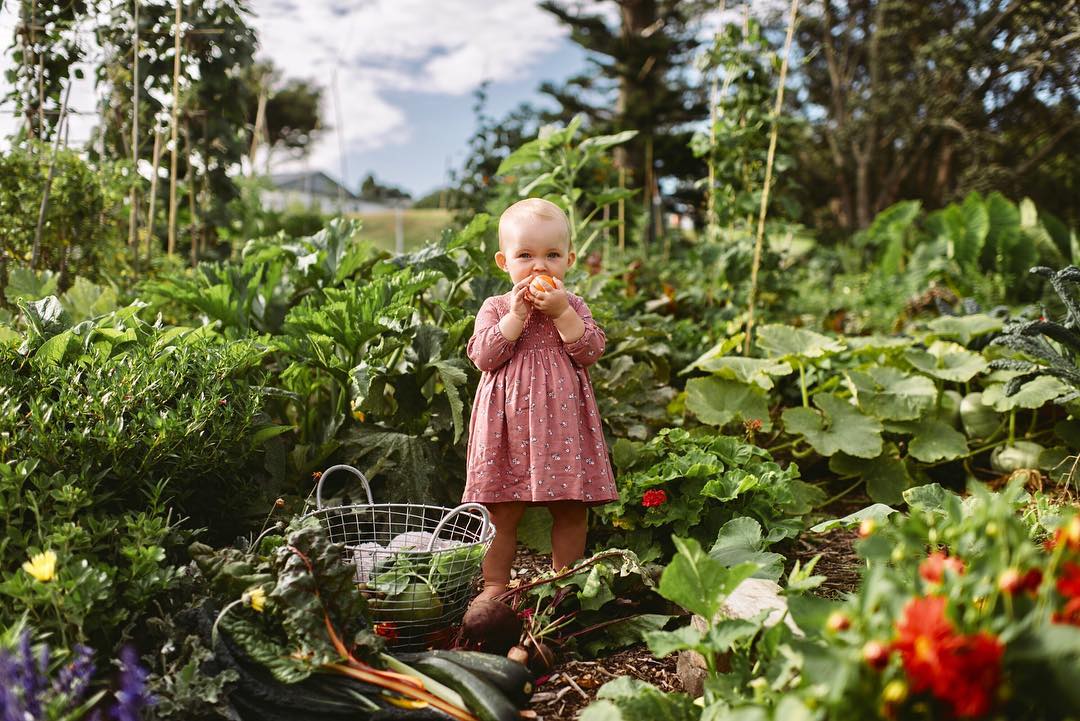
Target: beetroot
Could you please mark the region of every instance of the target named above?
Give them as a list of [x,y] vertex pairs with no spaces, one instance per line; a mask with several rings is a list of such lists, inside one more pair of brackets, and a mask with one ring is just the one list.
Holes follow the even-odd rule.
[[464,641],[470,645],[476,645],[482,650],[492,653],[504,654],[519,641],[522,629],[522,624],[516,613],[507,604],[497,601],[485,599],[474,602],[465,613],[462,624],[462,636]]

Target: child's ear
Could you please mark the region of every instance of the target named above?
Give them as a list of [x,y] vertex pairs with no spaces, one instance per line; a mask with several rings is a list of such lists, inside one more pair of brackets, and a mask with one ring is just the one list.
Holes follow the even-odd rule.
[[568,262],[568,267],[572,266],[576,260],[576,252],[570,251],[567,258]]
[[507,259],[505,254],[500,250],[495,254],[494,258],[497,265],[501,270],[506,271],[507,269]]

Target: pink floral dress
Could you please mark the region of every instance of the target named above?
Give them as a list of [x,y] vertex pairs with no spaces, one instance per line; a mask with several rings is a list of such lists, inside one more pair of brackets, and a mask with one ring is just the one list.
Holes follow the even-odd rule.
[[504,337],[497,323],[509,312],[510,294],[488,298],[477,315],[474,333],[468,344],[467,354],[483,373],[475,397],[470,423],[467,478],[463,501],[489,503],[520,501],[539,504],[570,499],[592,504],[608,502],[618,497],[587,367],[600,358],[607,340],[581,299],[568,293],[570,305],[583,319],[586,330],[580,339],[568,345],[561,340],[553,320],[534,308],[528,316],[521,336],[513,343]]

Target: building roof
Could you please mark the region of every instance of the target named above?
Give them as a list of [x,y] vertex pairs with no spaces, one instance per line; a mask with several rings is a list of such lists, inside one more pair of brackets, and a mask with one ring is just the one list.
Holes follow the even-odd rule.
[[341,197],[352,200],[358,199],[356,195],[322,171],[307,171],[275,174],[271,176],[271,182],[276,190],[294,190],[334,199]]

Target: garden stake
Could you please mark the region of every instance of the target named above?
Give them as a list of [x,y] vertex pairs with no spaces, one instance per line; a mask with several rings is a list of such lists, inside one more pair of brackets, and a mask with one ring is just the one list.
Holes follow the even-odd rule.
[[63,134],[61,130],[66,117],[71,84],[70,78],[62,100],[59,118],[57,124],[52,155],[44,187],[34,239],[30,265],[31,269],[36,269],[40,258],[41,237],[48,204],[51,186],[55,173],[56,162],[61,138]]
[[744,351],[744,355],[749,355],[752,334],[759,268],[760,264],[767,207],[778,135],[778,123],[781,111],[788,65],[788,60],[797,18],[798,0],[791,0],[789,19],[780,72],[769,145],[766,162],[765,176],[762,192],[751,274],[751,281],[748,307],[747,332]]

